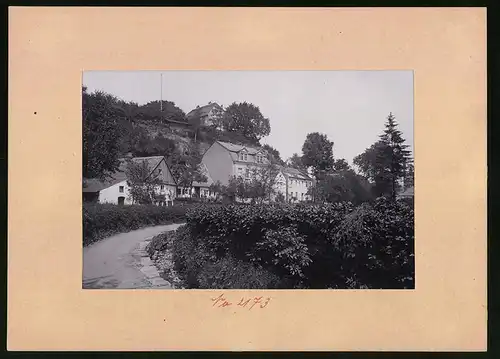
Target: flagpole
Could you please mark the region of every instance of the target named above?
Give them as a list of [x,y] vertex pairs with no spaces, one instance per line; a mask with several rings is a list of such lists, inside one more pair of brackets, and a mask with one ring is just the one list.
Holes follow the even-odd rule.
[[162,73],[160,73],[160,110],[162,113]]

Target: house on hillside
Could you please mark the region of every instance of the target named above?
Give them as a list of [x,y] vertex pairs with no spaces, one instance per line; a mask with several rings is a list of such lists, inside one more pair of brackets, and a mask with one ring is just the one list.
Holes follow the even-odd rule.
[[127,183],[126,168],[127,170],[127,158],[136,163],[146,162],[150,171],[150,175],[157,175],[161,182],[157,189],[157,193],[165,195],[165,201],[158,202],[157,205],[166,205],[175,198],[177,184],[163,156],[153,156],[149,157],[133,157],[120,159],[120,165],[118,171],[112,174],[110,178],[104,181],[97,179],[83,179],[83,198],[84,202],[112,203],[112,204],[125,205],[134,204],[130,195],[130,188]]
[[188,122],[184,121],[169,120],[165,120],[169,128],[174,132],[178,133],[182,135],[186,135],[191,130],[191,126]]
[[224,111],[222,107],[216,103],[209,103],[207,105],[195,108],[186,115],[188,122],[195,117],[199,117],[202,125],[207,126],[214,126],[220,128],[220,124],[216,122],[217,117],[217,113]]
[[310,200],[310,197],[307,193],[308,189],[313,185],[312,179],[306,172],[290,167],[281,167],[275,181],[275,189],[276,193],[273,197],[275,200],[278,192],[283,195],[286,202],[298,202]]
[[264,167],[270,165],[267,152],[261,148],[230,143],[219,141],[215,141],[208,149],[203,156],[202,162],[206,167],[213,182],[220,181],[223,185],[227,185],[231,177],[238,177],[249,178],[254,169]]

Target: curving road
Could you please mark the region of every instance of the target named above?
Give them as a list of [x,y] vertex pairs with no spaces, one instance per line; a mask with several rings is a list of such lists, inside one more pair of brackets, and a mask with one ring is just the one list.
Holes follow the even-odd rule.
[[152,288],[161,288],[168,287],[156,274],[155,280],[159,280],[158,284],[151,280],[155,275],[150,275],[145,268],[151,271],[155,271],[154,267],[148,258],[144,255],[144,248],[150,239],[160,233],[177,229],[181,224],[172,224],[149,227],[125,233],[118,234],[83,248],[83,280],[82,284],[84,289],[107,289],[118,288],[129,289]]

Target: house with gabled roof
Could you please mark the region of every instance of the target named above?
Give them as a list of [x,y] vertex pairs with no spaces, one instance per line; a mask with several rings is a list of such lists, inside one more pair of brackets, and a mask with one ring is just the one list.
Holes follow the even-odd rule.
[[207,169],[212,181],[216,182],[220,181],[222,185],[227,185],[231,177],[237,177],[250,178],[253,170],[261,167],[265,167],[270,165],[267,152],[263,149],[258,147],[243,145],[220,141],[215,141],[208,149],[203,156],[202,162]]
[[275,180],[275,194],[272,199],[276,199],[277,193],[281,193],[287,202],[292,202],[309,200],[310,197],[307,193],[313,182],[311,177],[304,171],[299,170],[295,168],[280,166],[279,171]]
[[199,117],[202,125],[207,126],[217,126],[221,125],[217,123],[216,124],[217,114],[224,110],[221,106],[216,103],[210,103],[203,106],[199,106],[188,113],[186,116],[188,122],[195,117]]
[[[252,175],[254,169],[270,167],[271,163],[269,160],[267,151],[259,147],[231,143],[220,141],[215,141],[212,145],[205,153],[203,157],[202,162],[207,168],[213,182],[220,181],[222,185],[227,185],[231,177],[241,177],[248,180]],[[310,199],[306,192],[312,185],[312,179],[306,172],[290,167],[278,166],[278,172],[275,182],[275,191],[282,194],[286,201],[302,201]],[[276,199],[276,193],[271,199]]]
[[126,172],[128,160],[130,160],[134,163],[139,163],[146,162],[150,171],[150,175],[158,176],[161,183],[158,187],[157,192],[162,195],[165,195],[165,201],[155,203],[159,205],[166,205],[169,201],[173,201],[176,195],[176,190],[177,184],[174,177],[163,156],[151,156],[149,157],[131,157],[119,159],[119,169],[105,180],[90,178],[83,178],[83,201],[88,202],[109,203],[123,205],[134,204],[130,195],[130,188],[127,183],[127,177]]
[[200,168],[200,172],[208,179],[203,182],[193,181],[191,188],[182,186],[177,186],[177,192],[176,197],[179,198],[197,197],[200,198],[211,198],[215,197],[215,193],[210,191],[210,187],[214,182],[210,176],[209,172],[205,165],[206,164],[201,163]]

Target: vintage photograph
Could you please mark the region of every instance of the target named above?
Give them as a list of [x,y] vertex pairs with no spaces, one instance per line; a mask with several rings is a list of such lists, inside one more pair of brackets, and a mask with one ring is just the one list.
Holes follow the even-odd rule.
[[82,75],[82,171],[83,270],[83,289],[415,289],[414,232],[413,71],[160,71],[85,71]]

